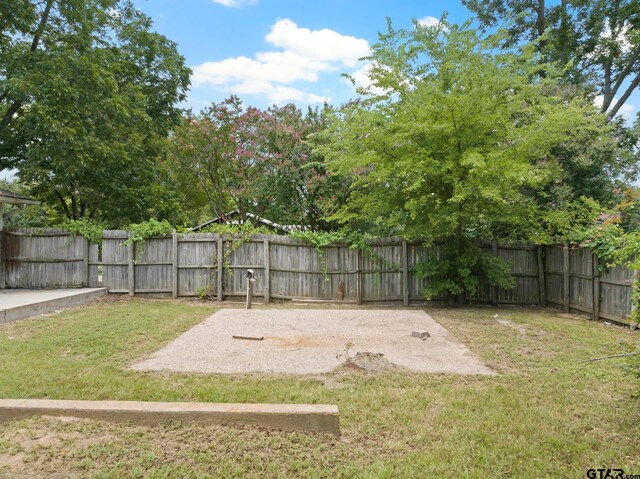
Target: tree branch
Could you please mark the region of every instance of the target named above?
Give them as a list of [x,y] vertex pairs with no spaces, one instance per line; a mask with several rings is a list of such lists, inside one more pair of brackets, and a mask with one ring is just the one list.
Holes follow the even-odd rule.
[[47,2],[41,18],[35,33],[30,50],[31,52],[35,52],[39,44],[41,36],[47,23],[54,0],[47,0]]
[[597,361],[621,357],[627,357],[636,355],[640,354],[640,352],[633,352],[631,353],[626,353],[614,355],[599,357],[580,361],[579,360],[577,364]]
[[[34,35],[30,49],[31,53],[35,52],[38,47],[43,32],[47,24],[54,0],[47,0],[45,7]],[[14,116],[22,106],[24,102],[24,99],[19,99],[13,102],[5,114],[0,124],[4,127],[10,123]],[[4,91],[0,100],[5,98],[8,94],[8,91]]]
[[616,81],[612,87],[609,84],[609,95],[603,101],[603,112],[607,111],[616,93],[619,89],[624,81],[627,77],[632,71],[636,63],[640,58],[640,46],[639,44],[623,70],[620,72]]
[[640,73],[638,73],[624,93],[617,102],[614,106],[607,114],[609,118],[613,118],[624,104],[631,94],[640,83]]
[[55,195],[62,205],[65,212],[65,213],[69,219],[72,219],[72,216],[67,205],[65,200],[59,191],[55,190]]

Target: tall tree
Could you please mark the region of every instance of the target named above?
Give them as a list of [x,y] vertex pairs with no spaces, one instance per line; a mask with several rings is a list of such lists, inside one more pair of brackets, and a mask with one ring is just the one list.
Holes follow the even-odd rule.
[[558,223],[557,210],[540,208],[541,202],[552,203],[545,191],[549,185],[562,180],[562,163],[555,152],[570,137],[587,138],[591,148],[602,147],[609,141],[604,117],[584,96],[567,96],[550,73],[542,78],[533,73],[540,69],[533,53],[497,53],[494,41],[483,41],[471,28],[443,23],[437,27],[395,31],[391,28],[373,48],[370,79],[377,94],[366,95],[364,100],[350,104],[336,115],[327,133],[329,143],[323,150],[333,171],[351,178],[352,183],[348,201],[334,217],[344,223],[386,234],[397,234],[443,244],[444,252],[437,260],[425,263],[423,273],[433,279],[427,295],[475,291],[481,270],[496,284],[507,284],[499,262],[482,253],[474,244],[475,239],[503,238],[524,239],[542,236],[546,225]]
[[509,44],[516,44],[520,42],[538,41],[539,50],[545,60],[556,61],[568,68],[568,76],[573,83],[582,84],[590,82],[601,97],[601,110],[613,119],[640,83],[640,3],[636,0],[562,0],[558,2],[547,2],[543,0],[463,0],[463,4],[476,14],[483,28],[493,28],[505,21],[509,27]]
[[166,208],[167,197],[158,185],[162,183],[163,173],[158,166],[157,159],[169,130],[181,120],[177,104],[184,99],[189,82],[189,72],[174,43],[151,30],[151,21],[126,0],[20,0],[0,9],[0,140],[0,168],[17,168],[20,180],[29,186],[36,197],[56,206],[69,218],[90,217],[117,224],[144,219],[158,204],[160,211]]

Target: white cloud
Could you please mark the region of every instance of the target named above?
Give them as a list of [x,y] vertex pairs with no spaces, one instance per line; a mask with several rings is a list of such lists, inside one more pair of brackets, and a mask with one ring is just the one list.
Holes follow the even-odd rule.
[[631,104],[625,103],[625,105],[624,103],[620,109],[619,108],[618,114],[622,116],[627,120],[629,121],[633,121],[634,119],[635,106]]
[[239,7],[245,5],[250,5],[255,4],[257,0],[213,0],[213,2],[227,7]]
[[418,25],[426,28],[436,27],[440,27],[442,25],[442,30],[445,32],[449,32],[449,29],[444,25],[441,24],[441,20],[435,17],[431,16],[426,16],[421,19],[418,19],[417,22]]
[[331,97],[322,96],[308,93],[302,90],[296,88],[279,85],[274,85],[268,81],[260,80],[247,80],[232,87],[232,91],[237,94],[265,95],[269,102],[280,105],[290,102],[303,102],[311,104],[318,103],[331,102]]
[[617,45],[622,53],[628,53],[631,49],[632,45],[629,39],[629,33],[631,26],[629,22],[626,20],[622,27],[613,35],[608,23],[606,23],[603,30],[600,34],[600,38],[605,41],[598,42],[594,50],[587,54],[587,57],[591,59],[596,59],[601,56],[608,57],[611,53],[611,48],[612,44]]
[[420,25],[424,27],[431,27],[438,26],[440,22],[441,21],[437,18],[430,16],[426,16],[421,19],[418,19],[417,22]]
[[386,92],[384,89],[374,86],[370,77],[371,70],[373,66],[371,63],[367,63],[350,75],[355,83],[355,88],[362,88],[366,89],[371,93],[375,95],[382,95]]
[[[278,104],[288,101],[297,101],[311,103],[320,103],[331,99],[327,97],[306,92],[290,85],[296,82],[318,83],[321,73],[341,70],[345,67],[355,67],[358,63],[358,59],[370,53],[369,45],[366,40],[344,35],[329,29],[313,30],[298,27],[294,22],[288,19],[279,19],[273,26],[265,38],[266,42],[282,49],[278,51],[265,51],[256,53],[252,59],[246,56],[231,57],[220,61],[206,62],[193,67],[192,81],[195,86],[210,84],[238,94],[265,95],[270,101]],[[237,3],[237,0],[214,0],[229,3]]]
[[339,62],[348,67],[355,67],[360,57],[368,55],[370,51],[368,41],[351,36],[342,35],[330,29],[312,30],[298,27],[293,21],[286,19],[280,19],[273,26],[270,32],[264,39],[269,43],[295,53],[302,57],[321,62]]
[[318,72],[324,69],[302,58],[295,58],[285,52],[258,53],[254,59],[242,56],[230,58],[217,62],[207,62],[194,67],[192,80],[195,86],[205,83],[217,85],[222,85],[238,81],[251,80],[259,80],[272,81],[280,83],[289,83],[301,80],[315,82],[318,78]]

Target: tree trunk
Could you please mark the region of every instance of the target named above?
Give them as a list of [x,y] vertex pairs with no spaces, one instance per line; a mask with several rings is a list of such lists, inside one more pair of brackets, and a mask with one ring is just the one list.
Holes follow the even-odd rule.
[[[31,53],[35,52],[39,44],[42,34],[47,23],[54,0],[47,0],[44,10],[37,28],[36,28],[30,49]],[[6,112],[0,124],[1,126],[6,126],[10,123],[14,116],[20,109],[23,105],[24,99],[19,99],[14,101]],[[8,90],[3,93],[3,98],[8,95]]]
[[[545,6],[545,0],[538,0],[537,4],[536,13],[536,28],[538,36],[539,37],[543,35],[545,31],[546,27]],[[546,44],[546,41],[540,41],[538,47],[539,52],[542,53]]]
[[462,253],[462,226],[463,225],[459,224],[456,229],[455,238],[455,249],[456,247],[455,255],[456,255],[454,263],[456,266],[456,282],[459,289],[456,298],[456,305],[464,305],[466,301],[466,294],[465,290],[464,285],[457,269],[459,264]]

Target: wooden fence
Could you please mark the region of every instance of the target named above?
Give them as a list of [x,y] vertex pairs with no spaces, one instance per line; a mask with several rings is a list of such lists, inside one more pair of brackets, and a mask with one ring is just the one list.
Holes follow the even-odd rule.
[[[100,252],[97,246],[61,230],[20,229],[6,231],[0,238],[0,288],[104,286],[112,293],[168,295],[173,297],[206,294],[219,300],[245,295],[247,269],[252,269],[256,272],[255,296],[268,302],[274,299],[335,300],[340,282],[344,283],[344,301],[355,303],[394,302],[405,305],[424,304],[423,290],[429,283],[415,274],[415,266],[429,258],[438,258],[443,254],[439,247],[407,242],[399,238],[381,238],[371,242],[373,255],[338,244],[319,250],[305,242],[278,235],[255,235],[243,241],[208,233],[151,238],[139,245],[125,245],[128,235],[127,231],[105,231]],[[594,318],[626,322],[631,310],[632,272],[623,266],[602,270],[590,249],[561,246],[540,247],[525,243],[506,245],[488,242],[480,246],[511,263],[516,286],[510,289],[494,288],[481,279],[478,292],[467,298],[468,302],[494,304],[555,305],[567,312],[588,313]]]
[[0,232],[0,288],[63,288],[89,286],[98,287],[98,245],[91,244],[82,236],[73,236],[65,230],[28,228]]

